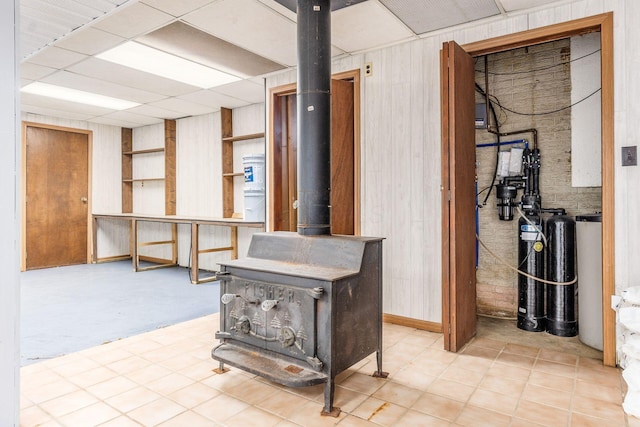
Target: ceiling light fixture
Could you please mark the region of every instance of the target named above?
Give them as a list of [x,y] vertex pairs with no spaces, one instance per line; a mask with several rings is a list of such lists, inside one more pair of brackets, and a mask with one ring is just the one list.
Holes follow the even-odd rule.
[[96,56],[97,58],[184,83],[206,89],[241,80],[238,77],[156,49],[134,42],[130,41],[111,49]]
[[21,92],[32,94],[64,100],[89,105],[117,110],[123,110],[135,107],[141,105],[139,103],[83,91],[39,82],[34,82],[22,88]]

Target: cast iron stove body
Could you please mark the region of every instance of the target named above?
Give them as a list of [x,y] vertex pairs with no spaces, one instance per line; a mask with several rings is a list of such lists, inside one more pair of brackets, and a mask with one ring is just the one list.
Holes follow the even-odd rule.
[[220,330],[216,336],[222,343],[212,350],[212,357],[220,362],[220,371],[224,372],[225,363],[287,386],[297,387],[324,384],[324,403],[323,414],[337,416],[341,410],[333,407],[335,379],[338,374],[377,351],[377,370],[373,376],[387,377],[382,370],[382,239],[350,236],[332,236],[330,223],[331,157],[331,85],[330,0],[297,0],[297,39],[298,61],[297,104],[298,169],[297,183],[298,201],[298,233],[287,232],[259,233],[252,236],[247,258],[220,263],[221,297]]
[[324,414],[338,415],[340,409],[332,407],[336,375],[377,351],[377,370],[373,376],[387,376],[382,371],[382,239],[350,236],[304,236],[290,232],[256,233],[252,239],[247,258],[221,263],[221,294],[220,331],[215,335],[222,343],[212,350],[212,358],[221,362],[221,371],[228,364],[281,384],[294,387],[324,384]]

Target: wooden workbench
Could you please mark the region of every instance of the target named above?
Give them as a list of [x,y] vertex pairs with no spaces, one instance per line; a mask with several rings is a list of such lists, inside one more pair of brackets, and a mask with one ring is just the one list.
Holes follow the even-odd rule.
[[[199,255],[203,253],[230,251],[232,260],[238,258],[238,227],[244,227],[264,229],[264,222],[246,221],[241,219],[227,218],[192,217],[173,215],[155,215],[124,213],[117,213],[113,214],[93,214],[93,242],[92,261],[96,263],[131,257],[134,271],[136,272],[178,265],[177,234],[177,224],[189,224],[191,228],[191,280],[193,284],[214,280],[216,278],[199,279]],[[104,258],[99,258],[97,248],[97,232],[99,219],[110,219],[125,220],[130,222],[130,254],[124,256]],[[231,232],[230,245],[205,249],[199,249],[199,227],[202,225],[229,227]],[[138,224],[140,222],[156,222],[172,224],[171,239],[162,241],[138,242]],[[156,265],[140,268],[140,261],[139,248],[153,245],[172,245],[172,259],[164,259],[142,257],[143,260],[152,262]]]

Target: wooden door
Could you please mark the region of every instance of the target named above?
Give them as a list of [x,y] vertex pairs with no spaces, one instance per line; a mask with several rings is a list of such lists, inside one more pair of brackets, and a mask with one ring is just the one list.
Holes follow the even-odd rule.
[[443,298],[443,326],[445,349],[451,351],[459,351],[476,333],[475,224],[475,132],[474,117],[475,113],[474,98],[474,60],[460,46],[453,42],[443,43],[441,55],[442,149],[442,200],[443,212],[442,216]]
[[331,134],[331,191],[330,195],[331,211],[331,234],[338,234],[351,235],[355,234],[354,227],[354,95],[353,82],[333,79],[331,87],[331,115],[332,119]]
[[[355,161],[354,82],[334,79],[332,83],[331,104],[332,111],[331,136],[331,224],[332,234],[355,235]],[[296,93],[276,95],[273,106],[274,128],[273,149],[273,175],[274,187],[273,196],[274,212],[273,217],[274,231],[297,231],[297,213],[292,204],[297,198],[297,124]]]
[[297,231],[297,211],[293,208],[297,195],[297,116],[296,112],[297,98],[295,93],[285,95],[276,96],[274,101],[274,119],[273,128],[275,129],[273,147],[273,178],[275,190],[273,198],[274,212],[273,219],[274,231]]
[[88,222],[88,155],[89,151],[88,134],[28,125],[24,128],[26,133],[25,162],[26,167],[25,252],[25,269],[33,269],[86,263],[88,258],[87,232]]

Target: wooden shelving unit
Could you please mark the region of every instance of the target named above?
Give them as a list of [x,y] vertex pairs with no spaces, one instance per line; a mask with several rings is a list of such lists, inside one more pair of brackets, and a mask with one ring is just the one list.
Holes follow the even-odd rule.
[[222,194],[223,214],[224,218],[239,217],[234,211],[234,178],[240,176],[244,176],[244,172],[236,172],[233,167],[234,161],[234,142],[261,138],[264,137],[264,133],[258,133],[239,135],[233,135],[233,114],[231,109],[221,107],[221,126],[222,148],[222,174],[223,190]]
[[[133,150],[133,131],[129,128],[122,128],[121,138],[122,142],[122,213],[133,213],[133,182],[156,181],[165,181],[165,215],[176,215],[176,125],[175,120],[164,120],[164,147],[139,150]],[[153,153],[164,153],[165,163],[165,170],[164,177],[145,178],[133,179],[133,156],[140,155],[151,154]]]

